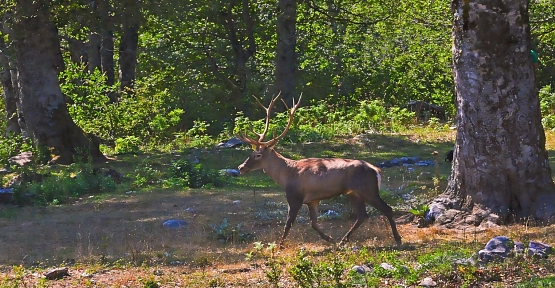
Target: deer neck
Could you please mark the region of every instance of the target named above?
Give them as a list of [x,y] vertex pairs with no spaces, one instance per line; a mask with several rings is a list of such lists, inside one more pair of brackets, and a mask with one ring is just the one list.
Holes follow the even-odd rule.
[[266,162],[268,163],[263,169],[264,173],[274,180],[277,184],[285,189],[287,180],[291,177],[288,177],[289,173],[294,167],[294,160],[289,159],[283,156],[276,151],[272,150],[270,161]]

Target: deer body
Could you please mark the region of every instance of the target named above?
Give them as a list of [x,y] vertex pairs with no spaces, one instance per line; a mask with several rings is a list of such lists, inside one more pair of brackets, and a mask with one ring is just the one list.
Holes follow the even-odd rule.
[[289,122],[284,132],[278,137],[266,142],[262,142],[268,129],[270,110],[277,96],[266,109],[267,115],[265,132],[261,133],[258,141],[246,136],[239,139],[253,145],[254,151],[239,167],[240,174],[244,174],[250,171],[261,169],[281,187],[285,190],[286,198],[289,205],[288,216],[280,246],[282,246],[299,211],[303,204],[308,206],[312,229],[313,227],[325,241],[333,242],[332,238],[324,233],[319,227],[317,223],[319,201],[343,194],[347,196],[357,216],[357,220],[341,240],[341,244],[347,242],[349,237],[368,217],[366,210],[366,204],[370,204],[380,211],[388,218],[397,244],[401,244],[401,238],[397,231],[391,207],[384,202],[379,195],[379,189],[381,180],[380,169],[362,160],[357,160],[333,158],[310,158],[299,160],[288,159],[274,150],[274,146],[277,142],[289,129],[298,103],[291,109]]

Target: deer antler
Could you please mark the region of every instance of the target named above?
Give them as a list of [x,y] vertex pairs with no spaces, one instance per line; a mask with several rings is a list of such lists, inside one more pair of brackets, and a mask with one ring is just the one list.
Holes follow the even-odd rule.
[[282,133],[277,137],[273,137],[273,139],[269,141],[261,143],[262,144],[266,146],[274,146],[277,142],[280,139],[284,136],[285,136],[289,129],[293,121],[295,112],[299,106],[302,96],[302,91],[296,104],[294,99],[292,99],[293,105],[291,109],[290,110],[288,106],[286,103],[283,99],[281,99],[285,106],[289,112],[289,118],[288,123],[286,127]]
[[287,125],[284,131],[277,137],[274,136],[271,140],[264,142],[263,141],[269,129],[269,123],[271,116],[271,110],[274,105],[276,100],[281,96],[281,92],[275,97],[273,98],[267,108],[254,96],[253,96],[261,107],[266,111],[266,117],[265,128],[262,133],[258,133],[250,129],[253,133],[259,136],[259,141],[249,137],[245,132],[243,136],[237,136],[237,138],[244,142],[254,145],[259,146],[259,145],[266,146],[272,146],[276,144],[278,140],[282,138],[288,131],[292,123],[294,118],[293,116],[299,105],[302,97],[302,92],[297,102],[293,99],[293,105],[291,109],[288,106],[283,99],[281,99],[285,106],[289,112],[289,120]]

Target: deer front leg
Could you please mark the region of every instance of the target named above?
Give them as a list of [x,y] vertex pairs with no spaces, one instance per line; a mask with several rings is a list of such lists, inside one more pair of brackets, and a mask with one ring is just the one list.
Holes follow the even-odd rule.
[[315,202],[308,203],[309,212],[311,223],[312,228],[318,232],[322,239],[323,239],[329,242],[334,243],[334,242],[333,238],[325,234],[320,228],[317,223],[318,213],[318,209],[319,201],[313,201]]
[[296,218],[299,211],[302,206],[302,202],[298,201],[290,201],[289,204],[288,216],[283,235],[280,244],[280,248],[283,248],[283,245],[287,236],[288,236],[290,230]]

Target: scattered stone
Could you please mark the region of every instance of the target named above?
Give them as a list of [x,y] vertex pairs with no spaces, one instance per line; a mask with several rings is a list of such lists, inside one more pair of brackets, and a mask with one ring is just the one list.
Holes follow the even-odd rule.
[[524,253],[525,249],[525,245],[521,242],[515,241],[514,244],[514,252],[517,253]]
[[221,174],[233,177],[237,177],[241,174],[240,173],[237,169],[224,169],[220,170]]
[[49,280],[55,280],[60,279],[67,276],[71,276],[70,275],[68,272],[68,268],[66,267],[62,267],[64,268],[56,268],[49,271],[44,274],[45,278]]
[[509,255],[510,251],[509,245],[511,244],[512,240],[505,236],[498,236],[489,240],[484,249],[483,249],[478,252],[478,258],[481,263],[487,263],[493,260],[502,260],[506,259]]
[[398,224],[407,224],[413,222],[415,218],[415,215],[411,213],[408,213],[395,219],[395,222]]
[[472,266],[476,265],[476,261],[475,261],[474,257],[470,257],[466,259],[458,259],[454,261],[454,265]]
[[12,163],[16,164],[20,166],[23,166],[27,164],[32,162],[33,158],[33,153],[28,151],[27,152],[23,152],[19,154],[8,159],[9,162]]
[[186,221],[182,220],[168,220],[163,223],[164,228],[165,227],[170,228],[178,228],[187,226],[188,224]]
[[540,242],[531,241],[529,244],[528,249],[528,255],[534,257],[547,258],[550,253],[551,255],[551,246]]
[[231,148],[247,144],[243,142],[239,139],[235,137],[232,138],[224,142],[220,142],[217,146],[219,148]]
[[390,271],[394,271],[397,269],[392,265],[384,262],[380,264],[380,267],[386,270]]
[[395,158],[389,161],[387,161],[381,162],[376,165],[380,168],[386,168],[400,166],[404,166],[411,170],[412,166],[434,166],[436,162],[429,160],[422,160],[421,157],[417,156],[412,156],[414,157],[407,157]]
[[372,272],[372,268],[371,268],[366,265],[356,265],[352,267],[351,270],[356,272],[360,274],[364,274]]
[[45,177],[50,176],[47,174],[40,174],[32,172],[24,172],[9,180],[8,182],[5,186],[10,187],[18,186],[25,182],[26,183],[33,183],[42,182]]
[[462,212],[459,210],[453,209],[449,209],[439,216],[436,220],[440,225],[444,225],[450,223],[452,223],[457,215]]
[[235,200],[232,202],[234,205],[238,205],[241,204],[241,201],[239,200]]
[[124,193],[128,195],[135,193],[137,191],[131,190]]
[[10,172],[11,174],[11,171],[7,169],[3,168],[4,169],[0,169],[0,176],[9,174]]
[[13,188],[0,188],[0,203],[10,203],[13,199]]
[[437,283],[430,277],[425,277],[419,284],[419,286],[428,287],[433,287],[437,286]]

